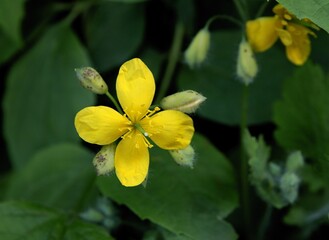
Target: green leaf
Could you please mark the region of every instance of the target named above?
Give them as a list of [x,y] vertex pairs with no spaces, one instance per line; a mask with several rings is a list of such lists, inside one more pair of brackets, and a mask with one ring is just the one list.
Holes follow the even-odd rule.
[[7,60],[19,49],[20,45],[16,43],[11,39],[0,29],[0,48],[1,52],[0,57],[0,64],[6,61]]
[[157,224],[175,233],[194,239],[236,239],[237,236],[230,224],[223,220],[237,205],[237,194],[233,171],[232,167],[226,158],[208,141],[203,137],[199,135],[195,135],[192,144],[196,151],[198,158],[193,169],[181,167],[177,165],[166,151],[159,149],[155,149],[151,153],[151,162],[147,186],[145,188],[141,186],[133,188],[126,188],[121,185],[115,176],[107,177],[99,177],[98,181],[98,185],[102,193],[119,203],[126,205],[140,217],[143,219],[148,219]]
[[287,214],[284,219],[285,223],[305,227],[315,224],[323,223],[323,222],[327,221],[327,216],[329,212],[329,189],[323,192],[318,192],[317,194],[313,194],[309,192],[303,195],[299,202],[292,207]]
[[53,143],[65,141],[79,141],[78,136],[73,126],[74,116],[80,109],[88,105],[92,105],[94,101],[94,96],[81,87],[75,75],[74,68],[89,65],[88,56],[76,37],[66,25],[57,25],[49,30],[37,44],[11,68],[7,81],[7,87],[4,99],[4,127],[5,137],[8,143],[9,151],[14,168],[23,167],[27,161],[35,152],[44,147]]
[[266,176],[266,170],[269,158],[270,158],[270,153],[271,147],[267,146],[262,136],[260,136],[258,140],[254,137],[252,137],[248,131],[245,131],[244,135],[243,136],[243,143],[245,150],[247,153],[249,157],[249,163],[251,171],[252,180],[254,183],[258,183],[263,180]]
[[[230,125],[236,125],[240,123],[241,113],[241,105],[243,89],[243,84],[236,78],[236,67],[238,47],[241,40],[241,32],[213,32],[211,35],[211,45],[206,62],[199,69],[191,70],[187,66],[183,67],[178,77],[179,89],[191,89],[201,93],[208,99],[197,112],[202,116],[214,121]],[[253,83],[249,85],[248,124],[256,124],[270,121],[272,117],[272,106],[274,101],[278,99],[280,95],[282,79],[292,70],[293,66],[287,60],[282,50],[274,47],[269,50],[256,56],[260,70]],[[273,66],[280,70],[273,73]]]
[[97,226],[83,222],[79,220],[72,220],[63,213],[53,209],[30,203],[20,202],[4,202],[0,204],[0,231],[1,239],[10,240],[24,239],[28,240],[43,239],[48,239],[83,240],[109,240],[113,239],[107,234],[105,230]]
[[139,4],[106,3],[103,3],[91,11],[88,15],[86,29],[86,36],[89,49],[97,70],[104,71],[121,64],[130,58],[141,44],[144,32],[145,19],[144,18],[144,10],[143,5]]
[[278,2],[282,4],[289,11],[295,15],[298,19],[308,18],[320,27],[327,31],[329,34],[329,24],[328,20],[329,10],[329,1],[327,0],[301,0],[297,1],[285,0],[278,0]]
[[309,63],[295,71],[293,76],[287,79],[283,87],[283,98],[276,104],[274,112],[274,120],[278,127],[275,133],[275,137],[281,145],[289,151],[299,149],[307,156],[318,160],[323,158],[329,154],[329,113],[328,109],[329,101],[329,79],[324,74],[320,67]]
[[2,239],[8,240],[25,239],[29,240],[40,239],[60,239],[60,237],[64,232],[64,227],[63,223],[65,219],[65,216],[55,211],[48,208],[28,203],[18,202],[4,202],[0,204],[0,235]]
[[25,0],[1,0],[0,5],[0,29],[2,29],[5,34],[16,44],[20,44],[21,42],[21,22],[23,18]]
[[108,234],[104,229],[98,226],[84,222],[80,220],[76,220],[73,222],[67,227],[68,231],[67,230],[63,239],[66,240],[110,240],[114,239],[110,236]]
[[78,145],[70,143],[61,143],[46,148],[36,153],[32,159],[28,162],[24,168],[14,173],[8,187],[6,194],[6,199],[19,200],[27,200],[55,207],[71,210],[81,208],[87,196],[96,177],[94,169],[91,162],[93,157],[91,153]]

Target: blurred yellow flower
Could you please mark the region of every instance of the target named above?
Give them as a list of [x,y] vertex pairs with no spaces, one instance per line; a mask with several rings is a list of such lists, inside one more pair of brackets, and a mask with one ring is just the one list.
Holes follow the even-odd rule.
[[278,4],[272,9],[276,16],[272,17],[263,17],[246,22],[246,32],[248,40],[254,51],[261,52],[268,50],[280,37],[281,42],[285,45],[287,58],[293,63],[297,65],[303,65],[309,57],[311,50],[311,43],[308,34],[315,36],[314,32],[305,26],[310,26],[316,29],[319,29],[316,25],[307,20],[299,20],[292,14],[287,11],[282,5]]
[[141,184],[147,176],[149,165],[149,154],[148,147],[152,147],[148,137],[157,145],[161,148],[168,150],[177,150],[186,148],[190,143],[194,133],[193,120],[187,115],[179,111],[173,110],[167,110],[159,112],[159,107],[149,111],[155,92],[155,84],[153,76],[151,72],[145,64],[139,59],[135,58],[123,64],[120,68],[116,83],[117,97],[125,113],[123,115],[110,107],[100,106],[87,107],[78,112],[75,118],[75,127],[80,137],[87,142],[102,145],[107,145],[112,143],[121,137],[121,140],[116,147],[114,159],[114,165],[117,177],[124,186],[135,186]]

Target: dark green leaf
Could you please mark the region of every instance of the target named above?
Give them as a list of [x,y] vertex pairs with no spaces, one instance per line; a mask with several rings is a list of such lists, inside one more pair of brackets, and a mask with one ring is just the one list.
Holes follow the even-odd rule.
[[1,239],[8,240],[13,240],[22,239],[26,240],[47,239],[51,239],[56,240],[60,239],[71,240],[110,240],[114,239],[107,234],[105,230],[97,226],[83,222],[79,220],[71,220],[68,216],[61,212],[35,204],[20,202],[5,202],[0,204],[0,233]]
[[[198,111],[200,115],[211,120],[231,125],[235,125],[240,123],[241,113],[241,105],[243,88],[243,84],[237,80],[236,73],[236,67],[238,47],[241,37],[241,33],[237,32],[214,32],[211,36],[211,46],[208,58],[203,66],[198,69],[192,70],[188,69],[188,67],[184,67],[180,73],[178,81],[180,89],[191,89],[201,93],[208,99]],[[253,83],[249,87],[249,92],[248,123],[253,124],[271,121],[272,116],[272,106],[274,101],[278,99],[280,95],[282,79],[291,71],[293,66],[287,61],[283,51],[275,47],[264,53],[256,55],[259,67],[259,72]],[[273,72],[273,66],[281,71]]]
[[144,10],[143,5],[139,4],[107,3],[103,3],[89,13],[87,21],[86,32],[87,40],[91,55],[98,71],[104,71],[121,64],[133,55],[141,43],[143,37],[145,21],[144,18]]
[[44,149],[44,150],[37,152],[24,168],[13,174],[12,179],[8,187],[6,198],[8,199],[33,201],[38,203],[70,210],[81,208],[93,184],[96,176],[91,162],[93,157],[92,154],[78,145],[61,143]]
[[118,181],[115,176],[98,178],[98,184],[102,192],[117,202],[126,205],[143,219],[148,219],[177,234],[182,234],[193,239],[236,239],[237,237],[231,225],[223,220],[237,205],[237,196],[233,170],[227,159],[208,141],[203,137],[196,135],[192,144],[196,151],[198,158],[193,170],[178,166],[171,158],[167,151],[156,149],[151,154],[151,164],[147,187],[124,188]]
[[75,75],[74,68],[89,65],[89,61],[84,49],[81,45],[76,37],[66,25],[58,25],[48,31],[44,37],[24,56],[13,66],[9,74],[6,92],[4,100],[4,124],[5,136],[8,143],[9,151],[14,168],[22,168],[29,158],[38,150],[50,144],[63,141],[78,141],[79,139],[73,125],[74,116],[79,110],[85,106],[94,104],[94,96],[81,87]]
[[65,215],[57,213],[58,212],[48,208],[28,203],[18,202],[5,202],[0,204],[0,235],[2,239],[8,240],[27,239],[25,240],[46,239],[60,239],[64,232],[64,227]]
[[114,239],[110,236],[108,234],[104,229],[98,226],[84,222],[79,220],[76,220],[67,227],[68,231],[67,230],[63,239],[66,240],[110,240]]
[[16,44],[20,44],[21,42],[21,20],[23,19],[24,9],[25,0],[1,0],[0,5],[0,29],[2,29],[5,34]]
[[14,54],[17,49],[21,46],[12,40],[0,29],[0,48],[1,52],[0,57],[0,64],[4,62]]
[[328,78],[324,76],[322,69],[318,66],[308,63],[297,70],[292,77],[288,78],[283,87],[283,99],[279,101],[275,107],[274,116],[274,120],[278,127],[275,133],[276,138],[280,144],[288,150],[300,149],[305,155],[314,159],[321,159],[329,154],[329,112],[328,108],[329,102],[329,83]]
[[297,1],[285,0],[278,0],[279,4],[280,3],[286,8],[300,19],[308,18],[320,27],[327,31],[329,34],[329,24],[328,20],[329,10],[329,1],[327,0],[301,0]]

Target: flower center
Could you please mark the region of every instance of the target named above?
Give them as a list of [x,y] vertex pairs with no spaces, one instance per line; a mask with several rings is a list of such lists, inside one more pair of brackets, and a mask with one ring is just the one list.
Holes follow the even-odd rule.
[[[150,141],[146,138],[150,136],[142,127],[139,123],[135,123],[133,124],[135,129],[136,129],[143,134],[144,138],[144,140],[146,144],[149,148],[153,147],[153,145],[149,142]],[[158,107],[156,107],[152,110],[148,110],[148,112],[144,117],[144,118],[148,118],[150,117],[158,111],[160,111],[160,108]]]

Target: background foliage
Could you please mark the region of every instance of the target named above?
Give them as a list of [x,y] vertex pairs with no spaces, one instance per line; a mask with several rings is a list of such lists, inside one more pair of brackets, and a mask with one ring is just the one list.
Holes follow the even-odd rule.
[[[246,109],[245,86],[237,79],[236,72],[238,45],[244,34],[240,26],[224,17],[213,22],[210,27],[211,43],[206,62],[198,68],[192,70],[184,63],[183,52],[199,29],[214,15],[224,15],[242,22],[264,15],[271,16],[275,1],[253,0],[216,1],[166,0],[44,0],[0,0],[0,75],[2,111],[1,159],[0,170],[0,239],[146,239],[255,239],[324,239],[328,234],[329,192],[328,185],[329,155],[329,84],[328,71],[329,41],[328,0],[314,1],[278,1],[298,17],[310,19],[322,29],[312,41],[312,53],[307,63],[301,67],[293,66],[286,58],[283,46],[278,43],[267,52],[256,55],[260,71],[248,90]],[[115,81],[119,66],[133,57],[140,57],[154,73],[158,90],[163,89],[162,83],[169,75],[171,83],[165,94],[170,94],[180,90],[192,89],[206,96],[207,100],[193,117],[196,131],[192,144],[198,154],[193,170],[177,166],[166,151],[152,149],[150,171],[146,187],[123,188],[114,175],[97,177],[91,161],[99,146],[86,145],[79,138],[73,126],[74,115],[83,107],[110,103],[104,96],[96,96],[80,87],[73,68],[92,66],[100,72],[113,94]],[[240,166],[243,157],[242,147],[247,148],[251,176],[250,182],[240,183],[247,179],[241,172]],[[293,168],[288,164],[290,153],[299,151],[304,158],[302,166]],[[246,123],[251,135],[244,135],[244,146],[240,140],[240,125],[244,114],[248,115]],[[289,188],[282,188],[282,181],[290,174],[298,177],[298,184],[288,180]],[[287,201],[293,192],[299,193],[296,201]],[[248,202],[242,202],[245,190],[249,191]]]

